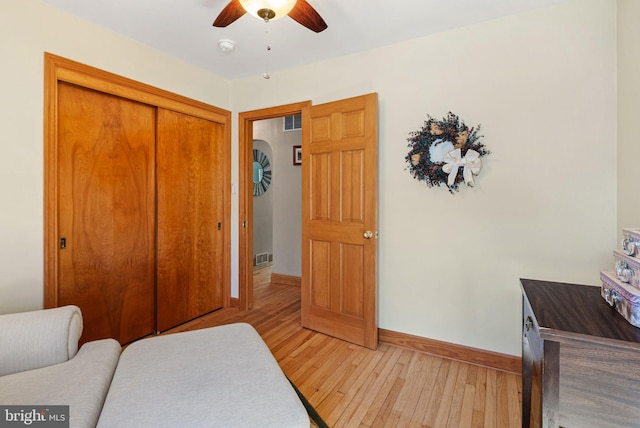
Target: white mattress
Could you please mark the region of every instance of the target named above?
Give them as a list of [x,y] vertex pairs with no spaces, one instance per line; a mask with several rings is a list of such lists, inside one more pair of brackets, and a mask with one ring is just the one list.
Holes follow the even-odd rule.
[[223,326],[145,339],[132,344],[122,353],[98,423],[99,428],[225,427],[270,427],[277,428],[310,427],[309,419],[305,409],[266,345],[252,326],[244,323]]

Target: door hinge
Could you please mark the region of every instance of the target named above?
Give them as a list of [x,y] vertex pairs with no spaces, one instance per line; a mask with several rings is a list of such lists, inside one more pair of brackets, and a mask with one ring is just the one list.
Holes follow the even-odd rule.
[[59,241],[59,248],[63,250],[64,249],[66,249],[67,244],[66,239],[65,237],[61,237]]

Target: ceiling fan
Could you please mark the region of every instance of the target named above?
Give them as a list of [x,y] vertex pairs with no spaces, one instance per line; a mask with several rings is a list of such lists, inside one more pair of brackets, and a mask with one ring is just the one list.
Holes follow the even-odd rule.
[[297,22],[309,29],[317,33],[326,29],[327,25],[323,19],[313,7],[305,0],[231,0],[227,6],[222,10],[212,25],[218,27],[225,27],[232,23],[241,17],[247,12],[266,21],[277,19],[283,16],[288,15]]

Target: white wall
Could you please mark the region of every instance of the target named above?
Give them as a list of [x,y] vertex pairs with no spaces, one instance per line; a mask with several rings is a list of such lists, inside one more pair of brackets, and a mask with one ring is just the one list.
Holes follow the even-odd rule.
[[267,157],[269,161],[272,175],[272,180],[270,185],[264,193],[257,196],[253,195],[253,256],[260,253],[267,252],[273,256],[273,203],[274,199],[273,178],[273,151],[269,142],[262,139],[253,139],[253,149],[262,151]]
[[[614,0],[572,0],[563,4],[366,52],[271,74],[270,81],[258,77],[232,81],[233,111],[240,112],[311,99],[315,104],[371,92],[379,93],[379,327],[387,329],[515,355],[520,355],[521,299],[519,277],[597,284],[600,270],[611,265],[611,252],[616,242],[616,17]],[[409,133],[419,129],[428,114],[441,118],[450,110],[459,115],[469,125],[482,124],[485,143],[493,153],[486,158],[475,188],[450,195],[445,188],[431,189],[409,176],[404,161]]]
[[283,132],[283,118],[267,119],[253,122],[254,137],[266,140],[272,145],[273,151],[273,230],[273,260],[272,273],[301,277],[301,224],[302,216],[301,193],[301,166],[293,166],[293,145],[301,145],[301,130]]
[[[315,104],[371,92],[379,92],[379,212],[379,323],[382,328],[515,355],[520,353],[520,276],[598,285],[598,271],[611,265],[611,250],[616,244],[616,0],[570,0],[558,6],[509,17],[384,48],[275,73],[266,81],[259,76],[230,82],[33,0],[3,0],[0,4],[0,55],[3,59],[0,112],[0,238],[3,244],[0,254],[0,312],[38,308],[42,305],[43,95],[43,51],[48,51],[233,111],[233,180],[237,185],[238,133],[235,113],[311,99]],[[430,189],[413,179],[405,169],[406,139],[410,132],[420,128],[427,114],[442,118],[450,109],[471,125],[482,124],[487,146],[492,150],[474,187],[451,196],[444,188]],[[237,297],[238,201],[234,194],[232,208],[232,295]]]
[[228,81],[210,73],[82,20],[35,0],[1,0],[0,5],[0,57],[2,61],[2,78],[0,84],[0,207],[0,313],[41,308],[43,300],[43,83],[44,51],[50,52],[223,108],[230,109],[230,85]]
[[618,235],[620,239],[622,227],[640,227],[640,201],[638,189],[638,161],[640,157],[640,132],[638,124],[640,123],[640,57],[639,53],[640,41],[640,2],[636,0],[618,0],[618,118]]

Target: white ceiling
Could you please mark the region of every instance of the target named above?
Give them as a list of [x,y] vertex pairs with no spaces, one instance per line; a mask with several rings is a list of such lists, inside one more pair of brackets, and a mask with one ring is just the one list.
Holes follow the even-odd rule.
[[[560,3],[567,0],[307,0],[328,23],[328,30],[316,34],[287,17],[266,24],[260,20],[247,14],[226,28],[213,28],[212,23],[218,14],[227,4],[229,0],[42,0],[46,3],[67,11],[224,77],[232,79],[261,74],[382,46],[537,8]],[[229,53],[223,53],[216,44],[221,38],[235,41],[235,49]],[[268,42],[273,46],[268,54],[266,47]]]

